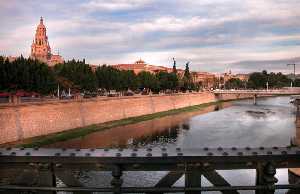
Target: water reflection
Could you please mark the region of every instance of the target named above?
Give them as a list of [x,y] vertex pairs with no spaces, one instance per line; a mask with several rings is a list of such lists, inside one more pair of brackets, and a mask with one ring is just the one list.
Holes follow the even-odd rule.
[[[244,147],[248,146],[252,147],[267,146],[265,147],[280,146],[289,146],[292,137],[296,143],[300,144],[300,119],[297,120],[297,131],[295,123],[295,107],[289,103],[289,97],[277,97],[275,98],[267,98],[258,100],[258,105],[254,106],[251,100],[244,100],[236,102],[226,103],[216,106],[210,106],[200,111],[192,112],[169,116],[139,123],[115,128],[90,134],[83,137],[53,144],[47,147],[85,148],[108,147],[127,147],[136,146],[140,147],[151,146],[155,147],[160,146],[172,147],[176,146],[185,148],[208,147]],[[165,174],[164,172],[150,173],[141,172],[140,174],[133,174],[127,173],[124,175],[125,185],[130,186],[153,185],[161,177]],[[218,171],[233,185],[254,185],[255,177],[255,170],[241,170],[239,171]],[[288,184],[288,174],[287,169],[277,170],[276,178],[280,179],[278,184]],[[94,179],[88,183],[91,186],[97,186],[99,179],[106,180],[102,174],[97,174],[94,172],[88,172],[87,175]],[[177,187],[184,184],[184,179],[183,178],[176,182]],[[202,181],[205,186],[211,185],[203,176]],[[286,193],[287,191],[280,190],[275,193]],[[255,193],[252,191],[245,191],[239,193]]]
[[[58,142],[44,147],[85,148],[114,147],[130,147],[135,146],[142,147],[147,145],[152,146],[170,146],[176,144],[177,141],[180,135],[184,134],[186,131],[190,130],[190,119],[195,116],[204,114],[215,110],[216,105],[212,105],[201,110],[200,111],[188,112],[180,114],[168,116],[138,123],[114,128],[102,131],[97,132],[78,138],[68,140],[63,142]],[[224,103],[222,107],[229,107],[231,103]]]
[[110,129],[93,133],[83,137],[77,138],[62,142],[58,142],[46,147],[84,148],[115,147],[129,147],[136,146],[140,147],[149,146],[165,146],[169,147],[177,146],[185,148],[208,147],[216,147],[220,146],[225,147],[244,147],[248,146],[252,147],[265,146],[286,146],[290,145],[291,137],[295,137],[295,117],[294,113],[295,109],[289,102],[289,97],[278,97],[274,98],[268,98],[260,100],[257,106],[253,105],[251,100],[246,100],[235,102],[229,102],[204,108],[203,110],[164,117],[129,125],[117,127]]

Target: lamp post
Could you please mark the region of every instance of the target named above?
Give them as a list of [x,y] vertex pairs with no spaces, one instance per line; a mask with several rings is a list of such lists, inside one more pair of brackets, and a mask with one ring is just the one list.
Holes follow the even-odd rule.
[[60,97],[60,88],[58,83],[57,94],[58,100]]
[[219,73],[219,89],[221,89],[221,73]]
[[291,89],[293,86],[293,82],[295,82],[296,76],[295,72],[295,68],[296,64],[294,63],[292,64],[287,64],[287,66],[293,66],[293,73],[294,75],[291,82]]

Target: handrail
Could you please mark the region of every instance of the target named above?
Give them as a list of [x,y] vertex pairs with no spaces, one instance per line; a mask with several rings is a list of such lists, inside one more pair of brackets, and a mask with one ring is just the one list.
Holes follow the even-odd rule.
[[[252,148],[248,147],[242,148],[224,148],[220,147],[216,148],[197,148],[193,149],[179,148],[152,148],[115,149],[59,149],[37,148],[0,148],[0,179],[8,171],[16,172],[23,180],[28,181],[25,185],[14,181],[10,184],[0,186],[0,191],[38,191],[42,192],[51,191],[71,191],[76,192],[81,191],[90,192],[94,191],[103,192],[112,192],[116,194],[123,193],[150,193],[181,192],[192,193],[203,191],[220,191],[224,193],[233,193],[237,194],[239,190],[254,190],[265,193],[273,193],[278,189],[300,189],[300,184],[274,185],[278,181],[275,177],[277,168],[300,168],[300,147],[272,147],[268,148],[264,147]],[[160,180],[152,187],[123,187],[122,173],[126,171],[169,171],[169,173]],[[71,172],[75,170],[111,171],[112,179],[111,183],[112,187],[87,187],[81,184]],[[229,169],[233,170],[240,169],[256,169],[257,174],[256,185],[231,186],[216,170],[227,170]],[[183,174],[186,178],[185,187],[171,187]],[[201,186],[201,176],[205,177],[215,186],[209,187]],[[64,182],[67,187],[57,187],[55,183],[55,176]],[[39,181],[32,186],[32,179]]]

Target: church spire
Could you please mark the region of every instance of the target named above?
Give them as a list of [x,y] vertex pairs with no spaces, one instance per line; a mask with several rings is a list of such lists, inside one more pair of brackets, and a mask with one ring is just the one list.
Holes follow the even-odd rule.
[[43,17],[41,15],[40,20],[40,24],[43,24]]

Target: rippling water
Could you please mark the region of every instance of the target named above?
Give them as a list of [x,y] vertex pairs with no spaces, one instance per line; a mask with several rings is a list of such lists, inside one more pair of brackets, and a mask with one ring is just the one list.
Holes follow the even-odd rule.
[[[217,107],[213,106],[208,107],[200,111],[180,114],[152,120],[139,123],[115,128],[90,134],[84,137],[57,143],[47,146],[48,147],[86,148],[97,147],[127,147],[136,146],[143,147],[147,146],[158,147],[162,146],[171,147],[177,146],[185,148],[206,147],[244,147],[248,146],[252,147],[265,146],[286,146],[290,145],[291,139],[295,137],[296,132],[295,119],[295,108],[289,102],[289,97],[275,97],[271,98],[258,99],[258,105],[253,105],[251,100],[245,100],[227,103]],[[127,173],[124,175],[125,185],[135,186],[139,185],[148,186],[155,184],[159,177],[163,176],[166,172],[147,173],[142,172],[138,173]],[[217,171],[221,174],[233,185],[251,184],[255,184],[255,172],[252,170],[240,170],[236,171]],[[100,183],[105,185],[110,183],[110,176],[104,173],[94,172],[85,172],[81,178],[87,185],[94,186]],[[277,176],[282,184],[287,182],[287,169],[277,170]],[[184,176],[176,184],[176,185],[184,185]],[[202,178],[204,185],[211,185],[208,181]],[[243,193],[255,193],[253,192],[240,192]],[[277,193],[285,193],[285,191],[281,191]]]

